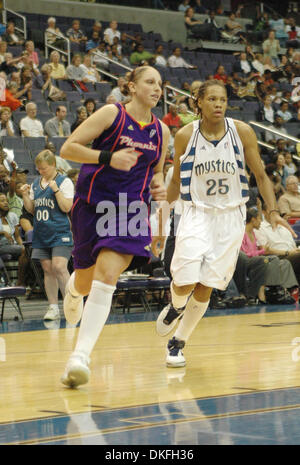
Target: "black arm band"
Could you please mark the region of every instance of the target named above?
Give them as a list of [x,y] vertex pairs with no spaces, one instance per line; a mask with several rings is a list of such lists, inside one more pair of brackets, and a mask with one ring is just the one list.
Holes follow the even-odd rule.
[[100,155],[99,153],[98,163],[104,165],[110,165],[111,157],[112,159],[113,152],[111,152],[107,150],[101,150]]

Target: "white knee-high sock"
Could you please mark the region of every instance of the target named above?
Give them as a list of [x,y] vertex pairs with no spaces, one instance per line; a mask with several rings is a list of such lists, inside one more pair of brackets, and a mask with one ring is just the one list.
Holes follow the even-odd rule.
[[170,287],[172,302],[173,307],[178,310],[179,309],[183,308],[186,304],[189,296],[190,294],[182,296],[178,295],[175,291],[173,286],[173,282],[172,282]]
[[204,315],[209,305],[209,301],[203,303],[195,300],[194,296],[191,296],[186,307],[184,314],[182,318],[174,335],[175,338],[186,342],[189,338],[200,320]]
[[72,296],[77,297],[81,295],[76,289],[75,286],[75,272],[71,272],[73,273],[71,274],[67,285],[68,285],[69,290],[72,295]]
[[81,322],[77,341],[74,353],[80,352],[89,357],[106,322],[111,308],[112,299],[115,287],[96,280],[93,280],[90,293],[85,305]]

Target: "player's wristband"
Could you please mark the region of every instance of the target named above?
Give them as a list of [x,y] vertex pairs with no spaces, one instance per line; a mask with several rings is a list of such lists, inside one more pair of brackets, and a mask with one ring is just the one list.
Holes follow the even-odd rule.
[[111,157],[112,159],[113,152],[111,152],[107,150],[101,150],[100,155],[99,153],[98,163],[106,166],[110,165]]

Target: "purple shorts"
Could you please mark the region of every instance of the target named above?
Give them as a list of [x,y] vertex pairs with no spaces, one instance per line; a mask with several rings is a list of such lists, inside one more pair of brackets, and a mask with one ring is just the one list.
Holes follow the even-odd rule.
[[128,269],[129,270],[141,267],[149,262],[151,258],[151,253],[150,249],[151,241],[151,233],[148,210],[145,203],[142,210],[137,214],[131,213],[109,204],[107,210],[103,211],[104,202],[100,209],[98,206],[88,204],[76,196],[71,213],[72,228],[74,244],[72,255],[75,269],[85,269],[93,266],[96,262],[99,253],[102,248],[107,248],[115,251],[119,253],[133,255],[133,259]]

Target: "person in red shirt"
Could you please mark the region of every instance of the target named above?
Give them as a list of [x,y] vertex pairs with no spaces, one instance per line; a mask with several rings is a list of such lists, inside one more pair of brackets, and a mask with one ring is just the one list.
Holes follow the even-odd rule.
[[14,94],[15,94],[17,90],[17,86],[15,82],[10,82],[4,92],[5,92],[4,96],[4,100],[0,100],[0,105],[3,106],[8,107],[13,111],[22,106],[22,102],[16,98],[15,98]]
[[225,69],[223,65],[220,65],[217,68],[215,76],[214,74],[214,79],[222,80],[224,83],[225,85],[227,82],[227,75]]
[[182,122],[181,119],[178,114],[177,106],[173,104],[172,103],[169,107],[169,113],[168,113],[164,116],[162,120],[168,127],[173,126],[179,128],[182,126]]

